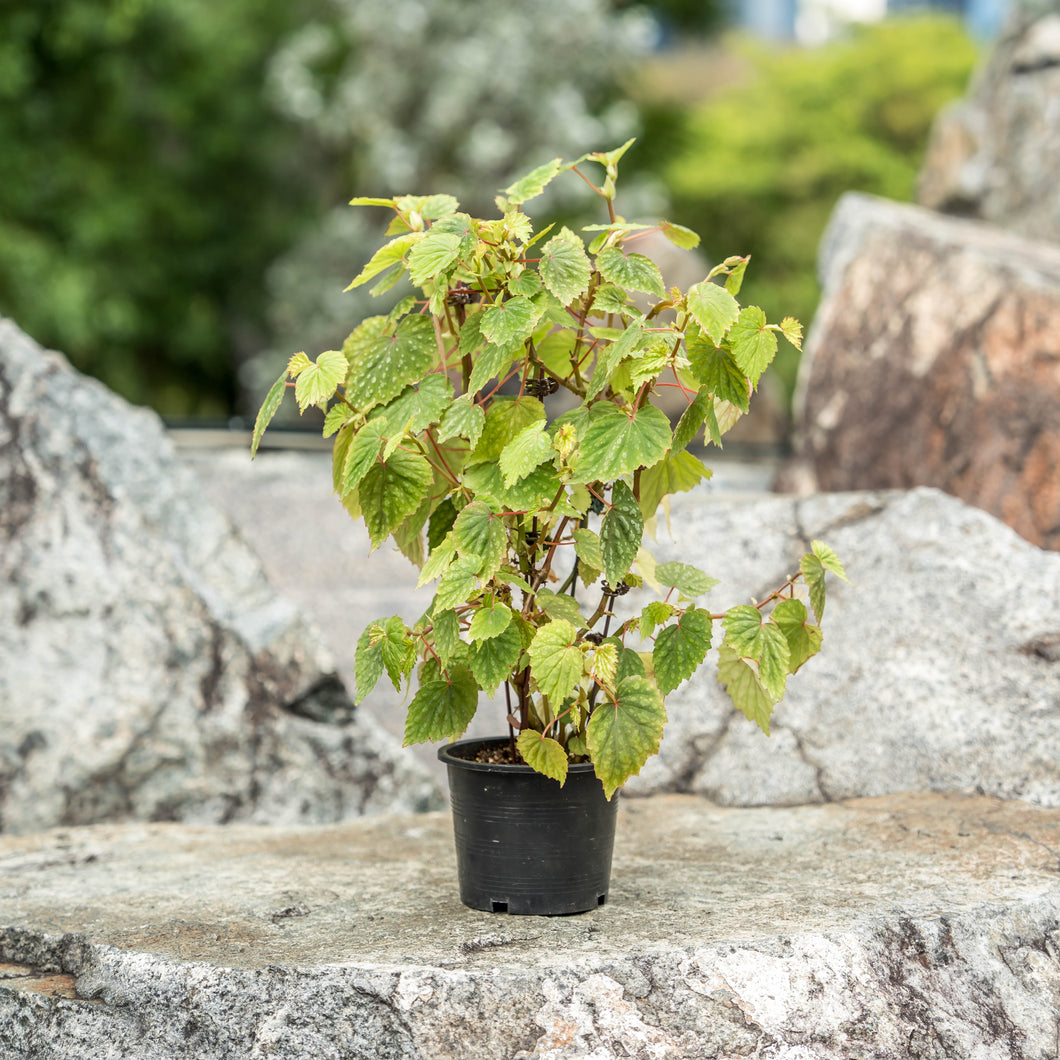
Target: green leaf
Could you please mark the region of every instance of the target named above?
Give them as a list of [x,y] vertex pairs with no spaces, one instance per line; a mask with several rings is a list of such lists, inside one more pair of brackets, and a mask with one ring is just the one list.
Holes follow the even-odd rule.
[[720,345],[726,333],[737,321],[740,311],[739,305],[735,298],[721,286],[705,280],[691,287],[687,294],[687,305],[697,323],[716,345]]
[[725,287],[734,297],[738,295],[741,289],[745,272],[749,261],[749,257],[740,257],[733,261],[733,259],[727,259],[726,264],[730,266],[730,270],[725,280]]
[[585,623],[577,601],[573,596],[566,594],[558,594],[546,589],[540,589],[537,594],[537,604],[550,619],[563,619],[580,628]]
[[453,535],[450,531],[441,543],[433,547],[421,571],[417,584],[417,588],[442,575],[449,569],[456,555],[456,549]]
[[815,540],[811,542],[812,553],[818,558],[825,569],[835,574],[843,580],[849,582],[843,566],[836,553],[826,544],[819,540]]
[[473,613],[469,628],[468,638],[472,643],[491,639],[500,635],[510,625],[512,618],[512,610],[491,596],[486,603]]
[[787,640],[779,627],[773,622],[762,622],[762,616],[757,609],[748,605],[740,605],[729,609],[725,619],[726,640],[742,657],[754,659],[758,664],[758,676],[761,683],[775,700],[779,700],[783,693],[789,668],[790,654]]
[[779,327],[786,340],[798,350],[802,351],[803,331],[802,324],[795,318],[789,316],[783,318]]
[[460,641],[460,626],[459,617],[453,609],[439,609],[436,605],[432,618],[434,641],[434,646],[443,667],[447,666],[450,660],[456,652]]
[[686,597],[693,598],[705,594],[715,587],[719,582],[692,565],[680,562],[668,562],[657,566],[655,572],[656,578],[662,586],[675,588]]
[[690,329],[685,341],[692,373],[697,380],[710,395],[730,402],[745,412],[749,409],[749,382],[729,349],[723,346],[719,347],[696,330]]
[[590,283],[592,267],[581,239],[565,227],[542,247],[539,271],[546,288],[564,305],[568,305],[587,292]]
[[531,729],[521,731],[517,740],[517,747],[525,762],[537,772],[559,782],[562,787],[567,775],[568,765],[567,753],[557,741]]
[[294,390],[300,412],[304,412],[306,408],[326,401],[333,397],[338,387],[345,377],[348,369],[346,358],[340,351],[325,351],[319,355],[315,363],[311,362],[299,372]]
[[455,521],[458,511],[450,497],[445,497],[430,515],[429,519],[427,541],[429,553],[433,553],[444,540],[451,530]]
[[601,781],[608,799],[631,777],[638,774],[646,761],[658,751],[667,717],[662,697],[657,688],[642,676],[628,676],[618,683],[615,702],[605,701],[595,707],[587,727],[588,746],[596,774]]
[[719,681],[724,685],[733,703],[750,720],[755,723],[768,735],[771,714],[779,698],[771,694],[763,685],[753,667],[727,644],[723,643],[719,649],[717,673]]
[[556,158],[535,168],[530,173],[509,185],[502,193],[510,205],[518,205],[526,202],[540,195],[551,180],[564,169],[562,159]]
[[563,619],[555,619],[538,629],[530,646],[531,672],[541,692],[555,705],[562,703],[576,688],[581,678],[583,666],[582,653],[577,644],[577,632],[575,626]]
[[802,557],[800,568],[803,577],[808,589],[812,607],[816,616],[818,623],[822,622],[826,599],[825,568],[819,557],[813,553],[807,553]]
[[287,378],[286,368],[283,373],[270,388],[257,415],[252,436],[251,454],[252,460],[256,454],[261,438],[282,402],[286,390]]
[[517,624],[513,622],[498,636],[475,643],[471,647],[469,664],[475,679],[482,688],[492,695],[499,685],[513,675],[523,649],[522,640]]
[[573,531],[573,537],[575,544],[575,551],[581,563],[596,571],[603,571],[604,567],[599,536],[593,531],[586,528],[578,528]]
[[340,496],[344,496],[358,487],[364,477],[376,462],[383,443],[382,424],[370,422],[364,425],[353,437],[348,447],[342,473]]
[[756,306],[748,306],[740,311],[738,319],[729,332],[729,341],[736,364],[756,388],[762,374],[774,358],[777,348],[776,333],[768,328],[764,312]]
[[639,630],[642,640],[650,639],[653,635],[657,626],[665,623],[676,613],[676,609],[673,605],[657,600],[650,602],[642,609],[639,621]]
[[510,295],[517,296],[532,297],[542,289],[542,282],[540,276],[531,269],[526,269],[517,276],[508,278],[506,285]]
[[712,473],[698,458],[685,449],[668,456],[641,474],[640,507],[646,520],[654,515],[663,497],[676,493],[690,491],[702,481],[710,478]]
[[373,464],[360,482],[359,493],[361,507],[374,549],[411,514],[418,508],[425,498],[433,480],[432,468],[423,457],[398,450],[386,462]]
[[699,235],[687,227],[670,222],[664,221],[659,223],[659,230],[671,243],[680,248],[688,250],[695,249],[700,243]]
[[465,731],[477,708],[478,687],[470,671],[461,666],[451,671],[447,680],[436,680],[423,683],[410,704],[404,735],[404,746],[459,737]]
[[654,261],[644,255],[635,253],[627,254],[618,247],[610,247],[600,251],[597,257],[597,268],[603,278],[623,288],[646,292],[661,297],[665,296],[665,288],[659,267]]
[[[467,602],[478,590],[478,578],[477,573],[481,564],[481,558],[473,554],[459,557],[452,561],[443,575],[436,590],[434,606],[435,610],[454,608]],[[425,563],[424,572],[428,568]]]
[[378,404],[386,404],[401,393],[410,384],[418,383],[434,366],[437,356],[436,340],[433,325],[429,317],[417,314],[403,317],[391,334],[386,329],[386,318],[369,318],[349,336],[343,348],[350,362],[349,371],[346,377],[346,398],[358,409],[365,411]]
[[438,421],[452,401],[452,386],[447,377],[439,373],[428,374],[418,385],[409,386],[385,406],[377,406],[369,416],[369,421],[384,420],[388,437],[408,431],[416,435]]
[[354,673],[357,692],[355,699],[358,704],[373,690],[383,672],[384,668],[381,640],[388,620],[378,619],[367,626],[358,639],[356,652]]
[[496,571],[503,561],[507,548],[507,539],[503,519],[492,511],[484,501],[478,500],[472,502],[461,510],[453,526],[454,539],[458,553],[462,556],[473,555],[479,557],[481,577],[488,578]]
[[518,480],[523,478],[545,461],[555,457],[556,453],[549,436],[545,431],[545,421],[536,421],[515,435],[502,451],[499,457],[499,465],[504,477],[505,488],[509,488]]
[[526,297],[516,296],[497,304],[485,307],[481,312],[480,330],[482,334],[489,342],[502,347],[508,347],[521,343],[531,335],[542,311],[534,301]]
[[524,395],[517,397],[501,395],[494,398],[486,415],[482,435],[472,454],[470,462],[497,461],[503,450],[514,436],[535,422],[545,420],[546,415],[544,407],[540,400]]
[[605,576],[613,587],[626,575],[641,545],[644,524],[640,507],[631,489],[621,479],[614,483],[612,491],[612,506],[602,519],[600,535],[601,554]]
[[328,438],[332,436],[350,419],[352,414],[347,406],[343,402],[338,402],[328,410],[325,416],[322,433],[322,438]]
[[596,366],[586,396],[589,401],[605,389],[611,381],[615,369],[622,360],[638,351],[641,347],[649,344],[652,340],[645,335],[643,325],[635,321],[626,330],[618,329],[618,336],[616,340],[603,346],[598,353]]
[[514,360],[517,351],[521,350],[521,346],[498,346],[491,343],[486,343],[472,356],[473,368],[468,384],[468,395],[473,395],[484,388],[492,379],[499,379],[506,375]]
[[822,643],[822,633],[819,627],[809,623],[807,609],[801,601],[796,599],[788,599],[780,602],[774,609],[770,617],[782,631],[788,643],[789,651],[789,672],[796,673],[805,662],[819,651]]
[[349,200],[349,205],[356,206],[381,206],[394,208],[395,200],[390,198],[359,196]]
[[621,641],[616,638],[610,638],[604,643],[614,643],[618,646],[619,654],[619,663],[615,681],[619,684],[626,678],[632,676],[646,677],[646,670],[641,654],[634,650],[625,648],[621,645]]
[[396,265],[401,263],[406,252],[423,237],[420,233],[407,233],[392,240],[377,251],[361,271],[347,287],[346,291],[359,287],[375,276]]
[[642,466],[651,467],[665,455],[671,444],[672,438],[668,419],[660,410],[648,404],[632,417],[611,402],[604,402],[594,406],[589,426],[581,440],[576,468],[578,479],[583,482],[608,481],[633,472]]
[[395,616],[387,620],[379,643],[383,663],[396,691],[401,692],[401,678],[410,675],[415,659],[414,646],[404,622],[400,617]]
[[415,285],[422,288],[426,284],[457,263],[463,242],[460,236],[444,232],[436,233],[432,231],[428,235],[413,246],[408,256],[408,266],[410,278]]
[[653,655],[656,681],[661,693],[665,696],[693,674],[705,658],[711,643],[711,621],[709,613],[691,607],[681,616],[676,624],[667,627],[656,637]]
[[485,422],[485,413],[480,405],[475,404],[471,395],[467,394],[456,399],[442,416],[438,438],[439,442],[455,437],[467,438],[473,450],[481,436]]
[[[533,512],[548,506],[560,489],[559,477],[551,464],[542,464],[523,479],[517,480],[510,489],[504,486],[503,476],[497,462],[479,464],[467,470],[463,477],[464,484],[476,494],[492,498],[508,511]],[[562,514],[572,514],[565,510],[562,499],[555,509]]]

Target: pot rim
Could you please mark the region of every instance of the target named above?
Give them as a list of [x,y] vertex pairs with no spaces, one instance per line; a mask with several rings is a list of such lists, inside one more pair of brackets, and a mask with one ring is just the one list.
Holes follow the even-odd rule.
[[[448,766],[456,766],[470,771],[483,772],[542,775],[526,764],[492,763],[478,762],[451,754],[452,749],[463,747],[477,747],[508,743],[508,736],[493,736],[461,739],[439,746],[437,753],[437,758]],[[592,762],[568,763],[568,773],[596,773]]]

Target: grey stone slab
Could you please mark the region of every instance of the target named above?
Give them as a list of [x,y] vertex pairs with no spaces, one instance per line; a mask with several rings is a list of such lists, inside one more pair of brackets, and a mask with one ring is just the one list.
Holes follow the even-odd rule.
[[378,817],[300,829],[253,826],[105,825],[0,839],[0,1021],[0,1055],[50,1060],[225,1058],[540,1060],[643,1058],[683,1060],[753,1056],[797,1060],[922,1057],[1054,1057],[1060,1014],[1060,812],[978,797],[909,794],[790,809],[721,809],[690,795],[623,801],[609,904],[587,915],[563,918],[526,918],[474,912],[457,903],[448,815]]

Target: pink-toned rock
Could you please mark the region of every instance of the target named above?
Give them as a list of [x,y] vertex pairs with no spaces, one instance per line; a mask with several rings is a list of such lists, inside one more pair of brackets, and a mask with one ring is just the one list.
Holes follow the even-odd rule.
[[997,516],[1029,540],[1047,549],[1060,549],[1060,247],[1023,239],[990,225],[942,216],[920,208],[851,193],[841,200],[822,243],[820,265],[824,294],[808,340],[796,405],[799,423],[798,452],[816,487],[825,490],[936,486]]

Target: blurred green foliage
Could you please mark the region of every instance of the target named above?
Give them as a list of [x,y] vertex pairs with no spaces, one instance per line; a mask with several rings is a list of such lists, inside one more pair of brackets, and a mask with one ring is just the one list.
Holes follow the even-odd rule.
[[[735,253],[750,253],[754,258],[743,292],[749,302],[761,306],[771,319],[792,313],[808,325],[819,297],[815,266],[818,242],[837,198],[846,190],[861,190],[897,200],[910,200],[932,120],[941,106],[964,91],[977,56],[975,47],[957,21],[924,16],[851,29],[849,37],[818,49],[786,51],[745,43],[754,75],[679,116],[661,113],[648,122],[650,141],[677,140],[681,147],[671,152],[662,172],[674,198],[673,216],[702,234],[705,252],[714,261]],[[789,391],[794,385],[798,357],[792,353],[777,368]]]
[[266,63],[278,39],[304,18],[305,4],[281,0],[34,0],[2,7],[0,26],[0,312],[124,395],[174,415],[228,412],[233,394],[232,352],[259,336],[266,306],[262,278],[267,263],[292,240],[309,213],[312,197],[294,168],[296,134],[268,107],[263,90]]

